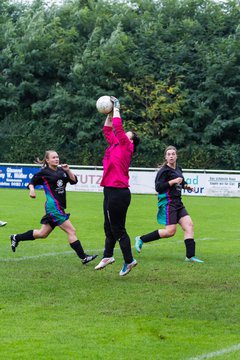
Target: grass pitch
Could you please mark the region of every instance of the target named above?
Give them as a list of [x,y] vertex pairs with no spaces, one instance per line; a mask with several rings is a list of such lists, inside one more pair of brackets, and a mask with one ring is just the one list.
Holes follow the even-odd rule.
[[[39,221],[44,213],[44,195],[42,191],[37,191],[37,199],[29,199],[27,190],[13,190],[1,189],[1,220],[8,221],[7,227],[0,228],[0,359],[17,360],[111,360],[139,359],[150,360],[200,360],[205,359],[236,360],[240,358],[240,313],[239,308],[240,288],[239,284],[240,258],[239,198],[230,198],[184,197],[184,202],[194,222],[198,257],[206,261],[202,264],[184,263],[185,251],[181,228],[173,238],[159,240],[143,246],[142,254],[137,254],[133,248],[134,257],[138,260],[138,266],[128,275],[122,278],[118,275],[123,262],[118,244],[115,251],[116,263],[101,271],[95,271],[94,267],[101,258],[104,244],[102,204],[103,194],[68,192],[68,210],[71,214],[71,220],[85,249],[91,253],[99,253],[99,258],[84,267],[69,246],[64,232],[56,228],[47,239],[20,243],[15,254],[11,253],[9,235],[39,227]],[[156,220],[157,200],[154,195],[132,195],[132,202],[128,211],[127,228],[134,245],[134,237],[158,229]]]

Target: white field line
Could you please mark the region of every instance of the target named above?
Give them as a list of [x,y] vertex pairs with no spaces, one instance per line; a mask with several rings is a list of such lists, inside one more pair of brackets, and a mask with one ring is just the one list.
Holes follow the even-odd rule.
[[[9,262],[22,261],[32,259],[38,259],[44,257],[56,256],[61,255],[65,255],[74,254],[74,252],[72,251],[66,251],[62,252],[54,252],[44,253],[36,255],[31,256],[27,256],[12,258],[0,258],[0,262]],[[150,247],[148,244],[144,245],[147,247],[149,246],[149,248],[152,247],[160,246],[164,244],[168,244],[183,243],[183,240],[182,240],[163,242],[165,240],[161,239],[163,240],[158,239],[161,240],[157,242],[150,245]],[[103,252],[103,248],[99,249],[91,249],[86,250],[87,254],[89,252]],[[216,238],[200,238],[195,241],[202,241],[213,240]],[[116,247],[115,252],[116,250],[118,251],[121,249],[117,248]]]
[[27,256],[15,258],[0,258],[0,262],[7,262],[20,261],[32,259],[37,259],[43,257],[53,256],[62,255],[71,254],[74,252],[70,251],[67,251],[63,252],[52,252],[40,254],[39,255]]
[[[228,348],[223,349],[213,352],[205,354],[203,354],[199,356],[186,359],[187,360],[202,360],[214,358],[218,356],[222,356],[222,355],[238,351],[240,350],[240,344],[236,344]],[[53,252],[45,253],[33,256],[26,256],[19,258],[0,258],[0,262],[5,262],[20,261],[32,259],[37,259],[43,257],[54,256],[63,255],[74,254],[74,252],[72,251],[67,251],[63,252]],[[213,240],[216,238],[200,238],[196,240],[198,241],[202,241]],[[151,243],[151,247],[154,246],[159,246],[164,244],[164,243],[160,241],[160,242],[152,244]],[[183,241],[184,240],[180,240],[176,241],[171,241],[170,243],[182,243]],[[96,249],[90,251],[96,252],[94,251],[99,252],[103,250],[104,249]],[[121,250],[117,248],[116,248],[115,250]],[[168,243],[169,244],[169,240]]]
[[213,352],[212,352],[205,354],[200,355],[200,356],[189,358],[186,360],[202,360],[214,358],[218,356],[223,356],[221,355],[227,354],[238,351],[240,350],[240,343],[235,345],[234,345],[228,348],[223,349]]

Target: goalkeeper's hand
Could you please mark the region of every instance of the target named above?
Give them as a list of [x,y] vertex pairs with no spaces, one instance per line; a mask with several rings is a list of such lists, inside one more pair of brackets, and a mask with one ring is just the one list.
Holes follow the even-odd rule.
[[120,104],[119,100],[115,97],[114,96],[110,96],[111,101],[113,102],[114,108],[119,109],[120,109]]

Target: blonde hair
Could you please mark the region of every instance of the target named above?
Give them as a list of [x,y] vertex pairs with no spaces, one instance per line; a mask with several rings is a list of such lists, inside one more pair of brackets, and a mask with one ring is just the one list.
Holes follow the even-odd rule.
[[48,165],[47,161],[49,158],[50,153],[57,152],[54,150],[47,150],[45,153],[45,155],[42,161],[41,159],[40,161],[39,157],[36,158],[34,162],[34,163],[41,164],[43,168],[44,167],[48,167]]

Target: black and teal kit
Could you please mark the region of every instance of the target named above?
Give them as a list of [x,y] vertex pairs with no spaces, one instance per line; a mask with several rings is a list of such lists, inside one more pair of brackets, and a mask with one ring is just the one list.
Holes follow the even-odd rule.
[[59,166],[56,170],[46,167],[37,172],[33,177],[30,182],[34,187],[38,185],[42,185],[44,189],[46,197],[46,201],[45,206],[46,215],[41,219],[41,224],[49,224],[53,228],[58,225],[60,225],[69,218],[70,214],[65,214],[66,202],[66,186],[68,182],[71,184],[77,184],[77,178],[75,175],[75,180],[71,180],[66,172]]
[[[181,217],[188,215],[188,213],[185,208],[182,202],[181,197],[182,188],[186,183],[183,176],[181,168],[177,165],[175,169],[168,166],[169,165],[164,165],[158,172],[155,179],[155,189],[158,194],[158,208],[157,219],[159,224],[166,225],[170,225],[177,224]],[[169,185],[169,181],[177,178],[181,177],[183,180],[181,184],[175,184],[172,186]]]

